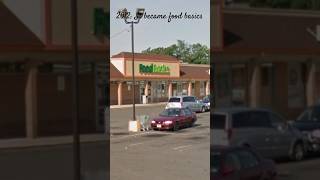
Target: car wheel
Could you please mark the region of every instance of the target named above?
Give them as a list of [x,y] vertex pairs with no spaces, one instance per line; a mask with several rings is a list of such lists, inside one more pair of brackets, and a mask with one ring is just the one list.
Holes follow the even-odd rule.
[[295,161],[301,161],[304,157],[304,148],[302,143],[296,143],[293,148],[292,152],[291,159]]
[[189,127],[193,127],[195,123],[195,120],[193,118],[192,121],[190,123]]
[[175,122],[177,123],[174,124],[173,131],[178,131],[180,128],[179,123]]
[[206,112],[206,108],[203,106],[201,109],[202,114],[203,113]]

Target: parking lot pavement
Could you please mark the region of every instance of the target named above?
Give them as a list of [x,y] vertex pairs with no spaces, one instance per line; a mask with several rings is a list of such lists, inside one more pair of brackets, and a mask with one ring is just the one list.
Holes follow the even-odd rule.
[[307,159],[300,162],[290,162],[286,161],[277,163],[277,167],[279,174],[278,180],[319,180],[320,174],[320,156],[316,156],[318,157],[311,157]]
[[[47,146],[23,148],[5,149],[0,149],[0,179],[3,180],[68,180],[73,179],[73,153],[72,144],[67,145],[61,145]],[[109,167],[108,146],[109,142],[93,142],[91,143],[81,143],[81,172],[83,180],[106,180],[109,176]]]
[[[132,118],[132,107],[126,107],[124,108],[119,108],[111,109],[110,112],[110,133],[111,137],[116,136],[124,136],[129,134],[128,129],[128,123]],[[161,112],[162,112],[165,107],[165,105],[161,104],[163,105],[148,106],[138,107],[137,105],[136,110],[136,114],[137,116],[144,115],[149,115],[151,119],[152,118],[156,116]]]
[[[195,126],[191,128],[187,128],[176,132],[160,131],[150,131],[133,135],[116,135],[111,137],[110,142],[110,152],[111,164],[110,175],[112,180],[124,180],[128,179],[133,180],[147,180],[151,179],[156,180],[161,180],[165,179],[170,180],[192,180],[196,179],[203,180],[209,179],[210,160],[209,155],[210,139],[210,112],[197,114],[198,120]],[[150,113],[156,113],[153,110],[157,111],[156,115],[160,112],[152,108],[147,110]]]

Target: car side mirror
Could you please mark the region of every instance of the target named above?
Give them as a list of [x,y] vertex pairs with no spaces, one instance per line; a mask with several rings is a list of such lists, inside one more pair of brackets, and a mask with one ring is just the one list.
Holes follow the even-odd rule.
[[225,176],[229,175],[235,172],[235,168],[231,166],[225,166],[222,171],[222,175]]
[[295,120],[291,120],[287,121],[287,124],[290,125],[294,124]]

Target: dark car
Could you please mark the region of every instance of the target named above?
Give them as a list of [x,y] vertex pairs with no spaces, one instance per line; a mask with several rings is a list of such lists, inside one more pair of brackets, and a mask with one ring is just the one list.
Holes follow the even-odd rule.
[[213,180],[271,180],[275,179],[277,175],[277,171],[275,165],[275,163],[271,160],[263,158],[251,149],[246,147],[217,146],[211,146],[210,163],[210,170],[211,168],[210,179]]
[[171,130],[176,131],[184,127],[190,127],[194,125],[194,124],[197,119],[196,114],[193,112],[188,108],[168,108],[170,109],[165,109],[161,114],[160,112],[159,117],[154,118],[151,123],[151,128],[155,130]]
[[302,133],[306,135],[306,139],[307,138],[309,143],[308,150],[311,151],[320,151],[320,137],[316,136],[315,133],[316,132],[320,130],[320,105],[316,105],[306,109],[296,120],[292,122],[292,124],[295,128],[299,129]]

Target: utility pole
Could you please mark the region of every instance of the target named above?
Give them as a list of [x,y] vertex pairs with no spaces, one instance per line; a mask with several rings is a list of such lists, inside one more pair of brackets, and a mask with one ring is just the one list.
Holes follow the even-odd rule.
[[81,168],[80,163],[81,165],[80,156],[80,148],[79,127],[79,66],[78,45],[78,28],[77,30],[78,22],[77,1],[78,0],[71,0],[71,34],[72,38],[71,39],[73,59],[73,68],[72,72],[73,86],[73,95],[72,102],[73,100],[72,106],[73,106],[72,110],[73,130],[73,148],[74,168],[74,180],[81,180]]

